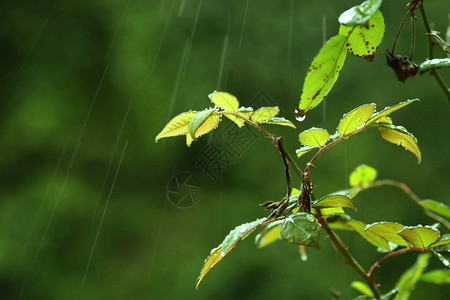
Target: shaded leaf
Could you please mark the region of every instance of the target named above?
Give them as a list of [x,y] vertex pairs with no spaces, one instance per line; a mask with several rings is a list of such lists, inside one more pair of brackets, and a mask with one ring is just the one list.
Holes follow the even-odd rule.
[[437,247],[444,248],[443,246],[445,246],[450,245],[450,234],[445,234],[437,241],[430,246],[430,247],[435,248]]
[[400,246],[408,246],[409,244],[402,237],[398,235],[398,232],[402,230],[405,226],[401,224],[397,223],[389,222],[379,222],[368,225],[364,230],[371,232],[384,239]]
[[319,241],[320,243],[320,229],[316,220],[312,214],[302,212],[291,215],[285,219],[281,228],[280,232],[283,239],[290,243],[294,244],[307,246],[309,247],[320,248]]
[[365,186],[370,183],[371,183],[376,180],[377,174],[377,170],[370,166],[363,164],[355,168],[351,173],[349,177],[349,182],[350,186],[361,186],[361,187]]
[[285,220],[281,220],[272,223],[266,226],[262,232],[258,234],[255,238],[255,243],[257,246],[257,248],[262,248],[267,246],[281,239],[281,234],[280,232],[281,226],[284,221]]
[[436,229],[429,226],[423,226],[420,225],[416,226],[406,227],[397,233],[410,244],[415,247],[425,249],[432,244],[438,240],[440,236],[440,232]]
[[371,116],[375,110],[376,104],[367,104],[356,108],[344,115],[344,116],[339,123],[337,130],[339,134],[344,135],[348,134],[361,127],[362,127]]
[[185,112],[178,115],[171,119],[169,122],[160,133],[156,136],[155,141],[157,141],[162,138],[177,136],[182,135],[189,133],[189,128],[188,126],[190,122],[198,113],[199,112],[194,111],[192,112]]
[[312,146],[312,147],[325,145],[328,141],[330,135],[329,134],[327,130],[319,128],[311,128],[300,133],[299,136],[299,141],[303,144],[307,146]]
[[287,126],[289,127],[296,128],[296,127],[291,121],[286,119],[282,117],[274,117],[267,120],[259,122],[262,123],[278,125]]
[[350,208],[356,212],[356,208],[354,204],[350,198],[346,196],[342,195],[331,195],[323,197],[319,200],[314,202],[311,207],[318,208],[337,208],[341,207]]
[[[366,122],[366,126],[372,123],[378,122],[393,112],[402,108],[416,101],[420,100],[416,98],[417,99],[410,99],[392,106],[384,108],[383,110],[375,114]],[[392,124],[392,122],[383,122],[386,123]]]
[[440,269],[439,270],[435,270],[424,273],[420,278],[420,280],[426,282],[440,285],[443,284],[450,284],[450,270]]
[[318,146],[304,146],[296,150],[297,157],[299,158],[303,155],[315,149],[318,149]]
[[372,17],[376,13],[380,6],[383,0],[369,0],[365,1],[359,5],[353,7],[342,13],[339,17],[339,23],[350,26],[355,25],[365,25]]
[[364,294],[370,297],[374,297],[373,293],[368,285],[363,282],[359,281],[355,281],[351,283],[351,287]]
[[432,250],[433,254],[439,259],[444,266],[450,269],[450,252],[447,251],[447,252],[444,251],[440,252],[433,249]]
[[381,300],[393,300],[398,293],[399,293],[399,289],[395,288],[393,289],[387,293],[381,296],[380,299]]
[[443,203],[429,199],[425,199],[427,200],[420,201],[419,204],[420,205],[425,208],[435,213],[445,217],[450,218],[450,207]]
[[356,186],[349,189],[337,191],[332,193],[332,195],[343,195],[348,197],[351,199],[353,199],[362,189],[358,186]]
[[381,137],[385,140],[389,142],[403,147],[407,150],[414,154],[417,158],[419,163],[421,162],[421,153],[416,138],[404,128],[400,126],[396,126],[384,124],[377,124],[377,128]]
[[262,122],[272,118],[276,116],[279,112],[279,108],[277,107],[262,107],[254,112],[251,116],[251,120],[255,122]]
[[414,289],[417,282],[428,265],[428,261],[430,257],[430,254],[422,254],[418,256],[415,264],[405,272],[402,275],[396,285],[399,290],[399,292],[394,299],[397,300],[407,300],[410,294]]
[[384,239],[373,233],[369,231],[365,231],[365,229],[367,225],[364,223],[360,221],[350,220],[352,221],[347,222],[348,227],[349,226],[358,233],[371,244],[379,248],[386,250],[392,250],[392,246]]
[[313,61],[309,69],[303,85],[302,93],[300,97],[299,110],[296,116],[302,116],[322,102],[325,96],[327,96],[334,85],[344,64],[347,52],[345,45],[347,38],[341,35],[337,35],[327,41]]
[[419,72],[422,74],[430,70],[441,68],[446,68],[450,67],[450,58],[435,58],[433,59],[424,61],[424,62],[419,65]]
[[214,108],[210,108],[202,111],[195,115],[192,119],[189,124],[189,133],[191,137],[195,140],[196,136],[196,132],[206,121],[215,111],[215,109]]
[[208,96],[212,102],[220,108],[227,111],[231,111],[233,112],[237,111],[238,107],[239,107],[239,103],[237,99],[234,95],[224,92],[214,91],[214,92],[208,95]]

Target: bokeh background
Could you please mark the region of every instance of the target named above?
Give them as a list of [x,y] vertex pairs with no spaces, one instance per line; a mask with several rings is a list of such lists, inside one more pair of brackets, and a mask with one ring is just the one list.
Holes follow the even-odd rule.
[[[212,106],[206,96],[214,90],[225,90],[237,96],[243,106],[264,101],[280,107],[284,117],[293,120],[307,68],[326,39],[338,33],[338,15],[358,1],[245,1],[170,0],[156,1],[86,1],[1,1],[0,54],[1,80],[0,127],[0,299],[212,299],[332,299],[331,288],[339,291],[344,299],[351,299],[359,294],[350,288],[350,282],[359,278],[323,236],[321,250],[310,249],[306,263],[300,260],[297,247],[281,241],[257,251],[250,236],[206,277],[199,290],[195,291],[195,281],[205,258],[236,225],[267,215],[258,203],[280,199],[286,191],[281,158],[269,140],[244,129],[250,137],[242,139],[238,153],[232,152],[224,139],[230,123],[224,120],[218,130],[187,148],[183,138],[164,139],[155,144],[154,139],[171,117],[183,111]],[[347,187],[348,174],[359,164],[365,163],[378,169],[379,177],[405,181],[419,196],[448,203],[450,191],[449,128],[450,123],[448,101],[434,80],[427,75],[417,76],[404,83],[397,81],[392,70],[387,67],[384,51],[391,48],[400,22],[405,13],[402,8],[406,1],[384,1],[382,8],[386,25],[386,34],[373,63],[349,56],[339,79],[326,101],[309,114],[304,122],[296,123],[298,130],[271,127],[272,132],[283,136],[290,152],[299,147],[298,133],[314,125],[333,131],[342,114],[361,104],[376,102],[380,108],[416,97],[422,100],[392,115],[396,124],[404,126],[418,138],[424,159],[420,165],[411,153],[381,140],[376,132],[370,130],[339,145],[321,157],[312,173],[318,197]],[[434,224],[401,191],[385,187],[360,194],[356,199],[359,212],[353,216],[368,223],[383,220],[400,222],[407,225]],[[402,272],[414,263],[417,253],[391,259],[375,273],[383,292],[390,290]],[[381,256],[372,246],[352,233],[344,232],[342,238],[366,269]],[[195,162],[212,145],[230,160],[214,178]],[[447,7],[440,1],[425,1],[428,17],[436,31],[446,32],[448,24]],[[419,283],[411,299],[446,299],[448,288]],[[415,61],[422,62],[427,56],[422,19],[418,16]],[[399,54],[409,55],[411,33],[406,25],[397,49]],[[188,178],[192,188],[176,185],[175,179]],[[433,258],[428,269],[441,267]]]

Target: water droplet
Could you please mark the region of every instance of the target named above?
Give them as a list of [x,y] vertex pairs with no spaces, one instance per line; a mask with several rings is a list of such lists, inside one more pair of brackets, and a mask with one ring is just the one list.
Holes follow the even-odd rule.
[[306,115],[302,115],[304,116],[296,116],[296,120],[300,122],[304,121],[306,119]]
[[247,231],[247,227],[246,226],[242,226],[244,227],[241,227],[239,231],[242,233],[246,232]]
[[225,255],[225,253],[223,251],[220,253],[221,257],[224,257]]
[[315,222],[315,219],[313,215],[308,214],[306,217],[308,221],[313,222]]
[[301,255],[301,260],[303,261],[307,261],[308,257],[305,255]]

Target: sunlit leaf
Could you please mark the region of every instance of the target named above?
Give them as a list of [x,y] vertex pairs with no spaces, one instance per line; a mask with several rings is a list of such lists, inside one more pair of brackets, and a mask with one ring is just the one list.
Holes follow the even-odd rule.
[[262,232],[258,234],[255,238],[255,243],[257,246],[257,248],[262,248],[267,246],[281,239],[281,234],[280,232],[281,226],[284,221],[285,220],[281,220],[272,223],[266,226]]
[[381,43],[384,35],[385,29],[384,19],[381,12],[377,11],[368,22],[367,26],[365,25],[355,26],[351,26],[341,25],[339,30],[339,34],[345,36],[349,36],[346,46],[349,52],[356,56],[366,59],[373,62],[375,52],[377,48]]
[[401,224],[397,223],[389,222],[379,222],[368,225],[364,230],[371,232],[384,239],[400,246],[408,246],[409,244],[402,237],[398,235],[398,232],[402,230],[405,226]]
[[160,133],[156,136],[155,141],[157,141],[162,138],[177,136],[182,135],[189,133],[189,126],[188,128],[190,121],[199,113],[194,111],[192,112],[185,112],[180,114],[176,116],[172,119],[169,122]]
[[355,281],[351,283],[351,287],[357,290],[365,295],[369,296],[370,297],[374,297],[373,293],[369,286],[366,284],[362,282],[358,281]]
[[281,228],[281,237],[290,243],[294,244],[307,246],[309,247],[320,248],[320,229],[316,220],[314,216],[311,214],[303,212],[293,214],[286,218]]
[[341,35],[337,35],[327,41],[313,61],[309,69],[304,82],[302,92],[300,97],[299,110],[296,116],[302,116],[322,102],[325,96],[327,96],[334,85],[344,64],[347,53],[345,45],[347,38]]
[[199,137],[210,132],[216,128],[219,124],[220,120],[220,116],[215,112],[217,111],[213,111],[204,121],[195,131],[195,138],[192,138],[191,133],[187,134],[186,139],[187,146],[190,146],[192,142],[198,138]]
[[315,149],[318,149],[318,146],[304,146],[296,150],[297,157],[299,158],[305,154]]
[[[191,137],[195,140],[196,138],[196,133],[199,128],[206,123],[208,128],[210,122],[207,122],[208,118],[215,112],[216,112],[214,108],[209,108],[211,109],[207,109],[200,112],[196,115],[192,119],[189,124],[189,133]],[[216,126],[217,126],[217,124],[210,129],[212,130]]]
[[396,126],[385,124],[377,124],[377,128],[381,137],[385,140],[396,145],[404,147],[407,150],[413,153],[417,157],[419,164],[421,161],[421,152],[418,146],[417,139],[410,133],[404,128],[400,126]]
[[450,218],[450,207],[443,203],[429,199],[425,199],[427,200],[420,201],[419,204],[420,205],[425,208],[435,213],[445,217]]
[[362,190],[361,187],[357,186],[356,186],[349,189],[337,191],[332,193],[334,195],[343,195],[348,197],[351,199],[352,199]]
[[311,128],[300,133],[299,137],[299,141],[303,144],[307,146],[322,146],[326,144],[330,136],[327,130],[319,128]]
[[450,270],[440,269],[439,270],[435,270],[424,273],[420,278],[420,280],[426,282],[440,285],[445,284],[450,284]]
[[380,123],[391,124],[392,126],[393,122],[392,119],[390,117],[386,116],[383,116],[379,118],[375,121],[373,122],[376,123]]
[[399,293],[399,289],[395,288],[393,289],[387,293],[381,296],[380,299],[381,300],[393,300],[398,293]]
[[254,113],[253,108],[249,107],[241,107],[235,112],[238,114],[243,117],[243,118],[228,114],[224,114],[226,117],[238,125],[239,128],[241,128],[245,122],[244,118],[246,119],[250,119],[251,115]]
[[350,186],[360,186],[362,187],[376,180],[377,174],[377,170],[370,166],[363,164],[355,168],[351,173],[349,177],[349,182]]
[[433,243],[430,247],[436,248],[437,247],[441,247],[445,246],[450,245],[450,234],[446,234],[442,236],[441,237],[438,241],[437,241]]
[[237,111],[238,107],[239,107],[239,103],[236,97],[226,92],[214,91],[214,92],[208,95],[208,96],[212,102],[220,108],[227,111],[231,111],[233,112]]
[[415,247],[425,249],[432,244],[438,240],[440,236],[440,232],[436,229],[434,229],[429,226],[423,226],[419,225],[415,226],[406,227],[397,233],[410,244]]
[[360,221],[350,220],[352,221],[347,222],[347,225],[354,229],[357,232],[365,239],[370,243],[375,246],[382,249],[386,250],[390,250],[392,249],[390,244],[384,239],[373,233],[369,231],[365,231],[365,229],[367,225],[364,223]]
[[345,135],[352,132],[360,127],[362,127],[371,116],[375,110],[376,104],[367,104],[356,108],[344,115],[344,116],[339,123],[337,129],[340,135]]
[[321,215],[324,216],[328,216],[334,214],[343,214],[346,212],[340,207],[337,207],[333,208],[323,208],[319,209]]
[[354,204],[350,198],[346,196],[342,195],[331,195],[323,197],[319,200],[314,202],[311,207],[318,208],[336,208],[341,207],[350,208],[356,212],[356,208]]
[[350,26],[355,25],[363,25],[367,23],[378,10],[383,0],[368,0],[358,5],[353,7],[342,13],[339,17],[339,23]]
[[279,108],[277,107],[262,107],[254,112],[251,116],[251,120],[255,122],[262,122],[270,119],[276,116],[279,112]]
[[[381,111],[375,114],[366,122],[366,126],[372,123],[378,122],[393,112],[402,108],[405,106],[410,104],[416,101],[420,100],[416,98],[417,99],[410,99],[406,101],[402,102],[399,103],[390,107],[385,108]],[[392,124],[391,120],[390,122],[383,122],[386,123]]]
[[296,128],[294,124],[290,121],[282,117],[274,117],[267,120],[259,122],[261,123],[277,125],[287,126],[289,127]]
[[397,300],[407,300],[410,294],[414,289],[417,282],[428,265],[428,261],[430,257],[430,254],[422,254],[418,256],[415,264],[405,272],[402,275],[396,285],[399,290],[399,292],[394,299]]
[[419,65],[419,72],[422,74],[427,71],[440,68],[446,68],[450,67],[450,58],[435,58],[433,59],[424,61],[424,62]]

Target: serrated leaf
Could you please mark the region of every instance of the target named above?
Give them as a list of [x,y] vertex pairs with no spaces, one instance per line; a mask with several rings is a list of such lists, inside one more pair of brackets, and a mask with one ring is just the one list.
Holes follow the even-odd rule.
[[407,300],[410,294],[414,289],[417,282],[428,265],[428,261],[430,257],[430,254],[422,254],[418,256],[415,264],[405,272],[402,275],[396,285],[399,290],[399,292],[394,299],[397,300]]
[[366,284],[362,282],[359,281],[355,281],[351,283],[351,287],[364,294],[370,297],[374,297],[373,293],[369,286]]
[[337,129],[339,134],[344,135],[348,134],[363,126],[366,122],[371,116],[375,110],[376,105],[372,103],[373,104],[366,104],[356,108],[351,111],[343,116],[343,117],[339,123]]
[[379,222],[368,225],[364,230],[371,232],[384,239],[390,242],[400,246],[408,246],[409,244],[402,237],[398,235],[398,232],[402,230],[405,226],[401,224],[397,223],[389,222]]
[[440,68],[446,68],[450,67],[450,58],[434,58],[434,59],[423,61],[419,66],[419,72],[422,74],[427,71]]
[[407,150],[414,154],[417,158],[419,164],[421,161],[421,154],[420,150],[418,146],[417,139],[403,127],[385,124],[377,124],[377,128],[381,137],[385,140],[389,142],[403,147]]
[[410,244],[415,247],[425,249],[432,244],[438,240],[440,236],[440,232],[436,229],[429,226],[423,226],[419,225],[415,226],[406,227],[397,233]]
[[299,136],[299,141],[303,144],[307,146],[313,146],[311,147],[321,146],[325,145],[328,141],[330,135],[329,134],[327,130],[319,128],[311,128],[300,133]]
[[334,85],[344,64],[347,53],[345,45],[347,38],[341,35],[337,35],[327,41],[313,61],[309,69],[303,85],[302,92],[300,98],[299,109],[297,116],[302,116],[322,102],[325,96],[327,96]]
[[224,114],[225,116],[236,124],[237,124],[239,128],[242,128],[245,122],[244,117],[246,119],[250,119],[251,115],[254,113],[253,108],[249,107],[241,107],[235,112],[238,114],[243,117],[243,118],[239,118],[239,117],[232,115],[228,114]]
[[190,147],[193,141],[197,139],[199,137],[210,132],[216,128],[219,124],[220,120],[220,116],[214,112],[203,122],[203,123],[195,132],[195,139],[193,139],[190,133],[186,135],[186,145]]
[[267,246],[281,239],[281,234],[280,232],[281,226],[284,221],[285,220],[281,220],[272,223],[267,226],[264,230],[255,237],[255,243],[257,246],[257,248],[262,248]]
[[350,198],[346,196],[342,195],[330,195],[324,197],[319,200],[312,203],[312,207],[317,208],[336,208],[341,207],[350,208],[356,212],[356,208],[354,204]]
[[315,149],[317,149],[320,147],[316,146],[304,146],[296,150],[297,157],[299,158],[305,154]]
[[450,270],[440,269],[439,270],[435,270],[424,273],[420,278],[420,280],[429,283],[441,285],[444,284],[450,284]]
[[312,214],[302,212],[291,215],[285,219],[281,228],[280,232],[283,239],[290,243],[294,244],[307,246],[309,247],[320,248],[320,229],[316,220]]
[[373,123],[380,123],[391,124],[392,126],[393,122],[391,118],[386,116],[383,116],[379,118]]
[[390,244],[384,239],[373,233],[369,231],[364,231],[367,226],[366,224],[360,221],[358,221],[352,220],[347,222],[347,225],[357,232],[365,239],[370,243],[375,246],[382,249],[386,250],[390,250],[392,249]]
[[443,203],[429,199],[425,199],[427,200],[420,201],[419,204],[420,205],[425,208],[435,213],[445,217],[450,218],[450,207]]
[[434,248],[441,247],[445,246],[450,245],[450,234],[445,234],[437,241],[430,246],[430,247]]
[[294,128],[296,128],[296,126],[290,121],[282,117],[274,117],[267,120],[259,122],[261,123],[277,125],[286,126]]
[[375,52],[377,48],[381,43],[384,35],[385,29],[384,19],[382,13],[378,10],[370,19],[367,25],[351,26],[341,25],[339,30],[339,34],[345,36],[349,36],[346,46],[349,52],[356,56],[366,59],[373,62]]
[[357,167],[353,170],[349,176],[349,184],[353,187],[358,186],[362,187],[367,185],[375,180],[377,176],[377,170],[370,166],[363,164]]
[[206,121],[215,111],[215,109],[211,108],[199,112],[199,113],[195,115],[189,123],[189,133],[191,137],[195,140],[196,136],[196,132]]
[[251,120],[255,122],[262,122],[272,118],[276,116],[279,112],[279,108],[277,107],[262,107],[254,112],[251,116]]
[[220,108],[227,111],[236,112],[239,107],[239,102],[235,96],[231,94],[226,92],[214,91],[214,92],[208,95],[208,96],[212,102]]
[[155,141],[157,141],[162,138],[177,136],[182,135],[189,133],[189,128],[188,126],[190,122],[190,121],[199,113],[194,111],[192,112],[185,112],[178,115],[171,119],[169,122],[157,136],[156,135]]
[[211,250],[211,254],[205,261],[196,284],[196,288],[197,290],[200,283],[209,272],[213,268],[236,246],[239,242],[245,238],[256,229],[261,226],[269,224],[266,222],[267,218],[263,218],[251,222],[240,225],[236,227],[227,235],[223,241],[218,247]]
[[369,0],[365,1],[359,5],[353,7],[342,13],[339,17],[339,23],[350,26],[355,25],[362,25],[366,24],[377,11],[382,3],[382,0]]
[[[366,122],[366,126],[373,123],[377,122],[383,118],[387,116],[393,112],[402,108],[416,101],[420,100],[416,98],[417,99],[410,99],[392,106],[384,108],[383,110],[375,114]],[[387,123],[392,124],[392,122],[384,122]]]

